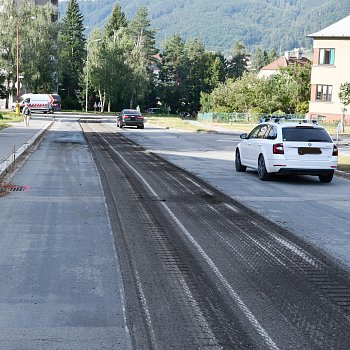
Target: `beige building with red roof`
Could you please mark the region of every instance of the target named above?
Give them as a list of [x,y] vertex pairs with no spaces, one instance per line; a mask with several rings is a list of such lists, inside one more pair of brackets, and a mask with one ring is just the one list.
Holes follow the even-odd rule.
[[309,117],[325,116],[327,121],[332,122],[340,121],[342,117],[349,123],[350,119],[345,108],[350,108],[341,103],[339,97],[339,91],[341,83],[350,82],[350,15],[328,27],[318,32],[308,35],[309,37],[313,38],[314,57],[311,78],[311,95],[309,107]]

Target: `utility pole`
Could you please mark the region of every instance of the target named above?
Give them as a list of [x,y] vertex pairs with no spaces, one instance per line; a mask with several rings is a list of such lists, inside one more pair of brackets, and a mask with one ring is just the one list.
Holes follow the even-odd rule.
[[19,94],[19,87],[20,89],[19,76],[19,20],[17,17],[16,32],[16,115],[20,115]]
[[16,35],[16,100],[18,103],[19,95],[19,21],[17,18]]

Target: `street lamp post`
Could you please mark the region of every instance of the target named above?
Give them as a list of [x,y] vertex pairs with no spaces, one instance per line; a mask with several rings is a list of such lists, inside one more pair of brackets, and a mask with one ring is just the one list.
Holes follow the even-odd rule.
[[87,68],[86,75],[86,94],[85,109],[86,114],[88,111],[88,89],[89,71],[89,43],[94,42],[98,42],[102,40],[100,39],[96,39],[89,41],[87,44],[87,51],[86,68]]
[[19,22],[17,19],[16,36],[16,102],[18,102],[19,94]]
[[85,109],[86,114],[88,111],[88,87],[89,71],[89,52],[88,43],[87,45],[87,61],[86,59],[87,64],[86,81],[86,94]]
[[17,20],[16,31],[16,115],[19,115],[20,113],[19,98],[19,20]]
[[347,110],[344,106],[341,111],[342,111],[341,120],[341,125],[342,133],[346,132],[345,131],[345,116],[347,112]]

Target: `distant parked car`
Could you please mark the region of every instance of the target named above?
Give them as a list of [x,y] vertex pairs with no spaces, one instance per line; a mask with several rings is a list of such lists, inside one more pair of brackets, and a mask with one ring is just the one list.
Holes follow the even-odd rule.
[[191,119],[192,117],[190,113],[188,112],[180,112],[179,114],[181,118],[186,119]]
[[125,109],[121,111],[120,115],[117,116],[117,125],[119,128],[123,128],[125,126],[136,126],[137,128],[144,129],[144,118],[140,112],[138,110],[134,109]]
[[288,174],[311,175],[318,176],[321,182],[331,182],[338,162],[338,149],[326,129],[320,125],[301,120],[297,122],[283,121],[280,119],[273,119],[268,122],[264,122],[255,127],[249,134],[245,133],[240,135],[241,140],[236,149],[235,165],[237,172],[244,172],[247,167],[257,169],[259,179],[263,181],[269,180],[272,174]]
[[146,113],[151,114],[161,114],[162,112],[161,108],[148,108],[146,111]]

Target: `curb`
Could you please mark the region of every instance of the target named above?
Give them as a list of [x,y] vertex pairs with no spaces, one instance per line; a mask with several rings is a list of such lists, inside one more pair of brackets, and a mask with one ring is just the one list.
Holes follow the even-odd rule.
[[340,170],[335,170],[335,175],[346,179],[350,179],[350,173],[345,172]]
[[10,169],[16,162],[16,161],[29,151],[40,139],[52,125],[55,121],[50,121],[48,124],[41,129],[35,134],[12,154],[0,164],[0,177],[1,177],[10,171]]

